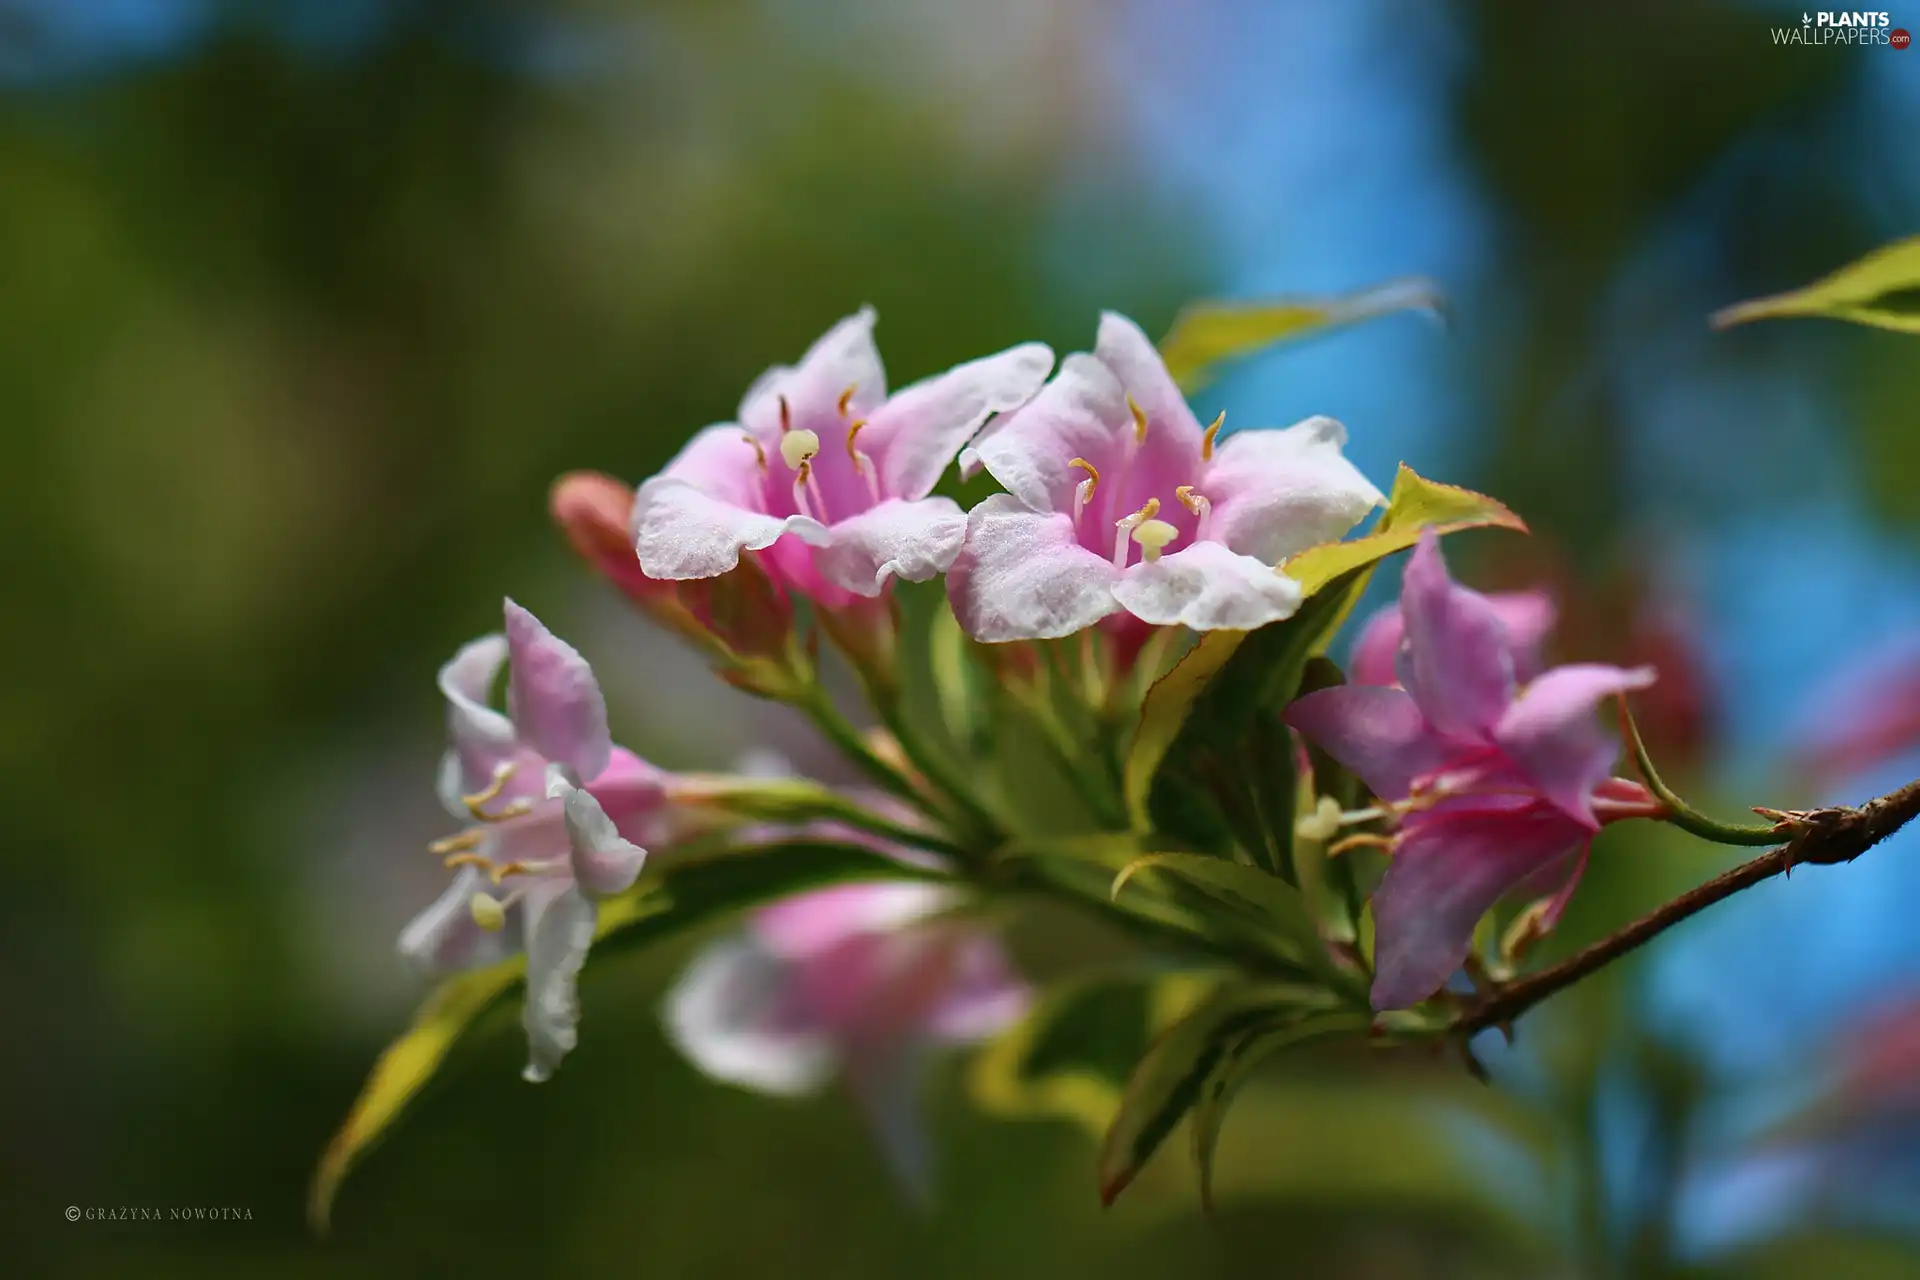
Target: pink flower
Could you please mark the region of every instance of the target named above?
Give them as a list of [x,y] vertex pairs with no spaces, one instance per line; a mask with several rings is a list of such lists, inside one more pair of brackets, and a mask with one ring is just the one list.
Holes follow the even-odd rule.
[[[440,671],[439,684],[449,703],[450,745],[442,763],[438,792],[448,811],[477,824],[433,846],[458,871],[447,891],[408,925],[398,942],[402,955],[431,970],[457,969],[501,958],[507,951],[502,930],[514,918],[527,956],[527,992],[523,1020],[531,1052],[525,1078],[544,1081],[577,1041],[576,979],[594,935],[598,900],[624,891],[634,883],[647,852],[634,841],[657,842],[668,835],[667,775],[611,743],[602,693],[586,660],[511,599],[505,602],[505,631],[466,644]],[[487,705],[501,666],[509,667],[508,715]]]
[[[1551,596],[1541,590],[1488,594],[1482,598],[1504,626],[1513,660],[1515,678],[1524,684],[1541,671],[1541,652],[1547,633],[1553,629],[1557,612]],[[1347,672],[1350,683],[1365,685],[1398,685],[1397,663],[1406,632],[1402,608],[1397,604],[1380,609],[1366,622],[1353,649]]]
[[1275,568],[1280,561],[1312,545],[1338,539],[1383,498],[1342,455],[1345,429],[1329,418],[1312,418],[1287,429],[1241,431],[1216,445],[1220,421],[1203,430],[1149,340],[1129,319],[1107,312],[1101,321],[1093,354],[1072,354],[1033,402],[992,424],[962,459],[963,469],[982,466],[1009,491],[984,501],[968,517],[965,545],[947,581],[957,617],[975,639],[990,642],[1065,636],[1119,613],[1155,626],[1250,629],[1291,615],[1300,603],[1300,586]]
[[928,496],[955,455],[992,414],[1016,408],[1037,392],[1052,365],[1052,352],[1042,344],[1024,344],[952,369],[890,395],[872,334],[875,312],[866,308],[836,325],[810,348],[797,367],[775,366],[749,387],[734,422],[703,428],[662,472],[640,486],[632,516],[640,568],[653,580],[709,579],[735,567],[743,550],[761,552],[768,569],[781,584],[833,607],[881,594],[892,577],[921,582],[945,571],[961,547],[967,519],[952,500]]
[[931,1048],[986,1040],[1018,1019],[1027,1007],[1029,991],[1012,972],[996,939],[976,927],[931,917],[954,902],[954,892],[928,883],[872,883],[841,886],[800,895],[759,911],[742,934],[711,948],[695,960],[670,993],[665,1010],[667,1033],[692,1062],[708,1076],[779,1096],[812,1094],[841,1072],[872,1124],[896,1173],[918,1199],[929,1192],[929,1156],[916,1105],[920,1068]]
[[1594,721],[1601,700],[1651,683],[1653,671],[1582,663],[1551,669],[1521,689],[1516,679],[1516,647],[1499,610],[1487,598],[1450,581],[1435,533],[1426,534],[1406,567],[1400,604],[1405,634],[1397,656],[1401,688],[1353,684],[1319,691],[1294,701],[1282,718],[1360,777],[1398,821],[1390,868],[1372,898],[1377,938],[1372,1002],[1377,1009],[1405,1008],[1430,996],[1462,965],[1478,919],[1511,891],[1556,892],[1543,923],[1554,923],[1581,876],[1592,836],[1606,820],[1653,813],[1655,801],[1639,784],[1609,776],[1618,746]]

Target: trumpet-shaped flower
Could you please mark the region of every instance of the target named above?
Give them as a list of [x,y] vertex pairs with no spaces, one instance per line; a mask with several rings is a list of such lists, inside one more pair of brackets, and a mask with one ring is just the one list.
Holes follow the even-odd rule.
[[[431,970],[462,968],[503,956],[508,922],[514,922],[528,961],[523,1022],[531,1050],[525,1078],[544,1081],[577,1041],[576,980],[594,936],[598,901],[633,885],[647,852],[636,841],[656,842],[669,832],[667,775],[611,742],[603,696],[587,662],[521,606],[505,601],[505,631],[465,644],[440,671],[439,684],[449,703],[450,746],[442,761],[439,792],[449,812],[474,824],[432,846],[457,873],[448,890],[408,925],[398,943],[403,956]],[[489,694],[503,664],[509,669],[508,713],[489,707]]]
[[1381,808],[1353,818],[1388,817],[1398,825],[1387,844],[1393,860],[1373,899],[1376,936],[1374,1007],[1388,1010],[1418,1003],[1442,986],[1464,961],[1479,918],[1509,892],[1556,890],[1541,920],[1548,927],[1557,919],[1583,871],[1592,836],[1606,820],[1657,813],[1658,805],[1640,784],[1609,776],[1619,748],[1594,720],[1602,699],[1650,684],[1654,672],[1583,663],[1553,668],[1522,687],[1516,679],[1516,644],[1499,610],[1485,597],[1451,581],[1434,534],[1424,536],[1406,569],[1400,605],[1405,630],[1397,658],[1400,688],[1350,684],[1305,695],[1289,707],[1283,719],[1360,777],[1381,801]]
[[925,883],[870,883],[835,887],[800,895],[759,911],[743,933],[708,950],[689,967],[667,999],[664,1019],[670,1038],[708,1076],[775,1095],[810,1095],[840,1073],[873,1126],[892,1167],[912,1195],[924,1201],[930,1189],[929,1153],[916,1105],[921,1065],[933,1047],[985,1040],[1018,1019],[1027,1007],[1028,990],[1012,972],[995,937],[971,925],[932,917],[952,903],[953,891]]
[[734,422],[704,427],[660,473],[640,486],[632,518],[639,566],[653,580],[712,578],[735,567],[742,551],[757,551],[780,583],[831,606],[880,595],[892,577],[921,582],[947,570],[963,541],[967,517],[950,499],[928,496],[955,455],[992,414],[1017,408],[1039,390],[1052,364],[1052,352],[1042,344],[1025,344],[973,361],[888,395],[883,367],[872,337],[875,312],[865,308],[819,338],[796,367],[775,366],[748,389]]
[[1343,535],[1383,498],[1343,455],[1344,427],[1320,416],[1282,430],[1248,430],[1218,441],[1221,419],[1202,429],[1150,341],[1130,320],[1110,312],[1102,317],[1093,353],[1069,355],[1052,381],[1029,404],[992,424],[962,459],[963,468],[983,467],[1008,490],[974,508],[948,583],[956,614],[971,635],[988,642],[1065,636],[1121,612],[1150,625],[1245,629],[1290,616],[1301,602],[1300,586],[1275,568],[1285,557]]

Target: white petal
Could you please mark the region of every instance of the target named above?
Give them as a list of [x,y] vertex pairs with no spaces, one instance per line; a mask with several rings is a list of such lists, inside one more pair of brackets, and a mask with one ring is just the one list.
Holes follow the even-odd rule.
[[966,544],[950,568],[947,583],[956,617],[971,637],[984,642],[1060,637],[1080,631],[1119,609],[1111,590],[1121,574],[1108,559],[1088,551],[1076,542],[1070,516],[1030,512],[1015,495],[1002,494],[988,499],[970,512]]
[[1178,625],[1201,631],[1218,629],[1249,630],[1293,615],[1302,600],[1299,584],[1261,560],[1236,554],[1218,542],[1200,542],[1150,562],[1138,562],[1128,568],[1113,588],[1113,595],[1132,615],[1156,626]]
[[496,632],[463,645],[439,670],[437,684],[448,702],[449,752],[443,761],[437,789],[444,807],[457,816],[468,817],[460,796],[482,790],[492,781],[495,768],[513,759],[516,747],[514,727],[508,717],[488,705],[492,687],[510,652],[506,637]]
[[[1133,427],[1122,386],[1107,366],[1086,353],[1067,355],[1055,377],[1025,406],[996,420],[974,443],[970,454],[1009,491],[1034,511],[1072,511],[1076,488],[1087,474],[1068,465],[1077,456],[1099,464]],[[1119,477],[1109,477],[1105,483],[1119,483]]]
[[901,390],[873,413],[860,439],[879,470],[882,494],[891,498],[920,499],[932,491],[956,453],[993,414],[1011,411],[1026,403],[1041,389],[1053,364],[1053,352],[1043,344],[1029,343],[969,362]]
[[1286,429],[1257,429],[1237,432],[1225,439],[1195,487],[1213,504],[1208,536],[1236,551],[1272,565],[1311,546],[1339,539],[1385,498],[1340,452],[1347,438],[1343,427],[1331,418],[1314,417]]
[[657,476],[643,483],[636,497],[634,520],[637,554],[643,573],[656,580],[683,580],[716,577],[737,567],[741,550],[761,551],[789,532],[818,547],[830,541],[823,525],[803,515],[775,517],[711,497],[686,481],[670,476]]
[[778,431],[778,396],[787,396],[792,414],[809,416],[835,410],[840,395],[850,387],[855,391],[847,405],[850,416],[867,416],[886,400],[885,372],[872,335],[877,316],[870,305],[838,322],[812,345],[796,366],[774,366],[763,373],[750,387],[739,408],[740,422],[762,433]]
[[443,893],[405,926],[396,946],[403,958],[424,973],[445,973],[492,963],[504,958],[509,948],[502,933],[483,931],[472,917],[470,905],[473,894],[490,888],[486,877],[475,867],[463,865]]
[[965,541],[967,516],[951,499],[940,497],[911,501],[890,500],[829,527],[830,542],[815,555],[815,565],[828,580],[861,596],[877,597],[895,576],[908,582],[925,582],[948,569]]
[[612,751],[605,700],[589,663],[570,645],[556,636],[530,612],[507,598],[504,608],[512,674],[508,697],[517,738],[548,761],[566,766],[583,778],[595,778],[607,767]]
[[528,887],[523,901],[527,963],[526,992],[522,1018],[529,1045],[529,1062],[522,1077],[533,1083],[545,1082],[576,1044],[579,1015],[577,981],[594,937],[597,915],[595,905],[564,877],[542,878]]
[[570,863],[574,880],[589,898],[598,899],[623,892],[632,886],[643,866],[648,851],[623,838],[596,798],[584,789],[567,787],[564,792],[563,815],[570,848]]
[[1102,313],[1093,354],[1111,369],[1127,392],[1156,425],[1157,429],[1197,439],[1202,429],[1153,343],[1132,319],[1112,311]]
[[662,1014],[669,1039],[700,1071],[712,1078],[776,1095],[799,1096],[819,1090],[831,1076],[840,1062],[836,1043],[821,1030],[794,1025],[783,1009],[790,970],[786,964],[763,949],[742,939],[711,946],[695,958],[670,991]]

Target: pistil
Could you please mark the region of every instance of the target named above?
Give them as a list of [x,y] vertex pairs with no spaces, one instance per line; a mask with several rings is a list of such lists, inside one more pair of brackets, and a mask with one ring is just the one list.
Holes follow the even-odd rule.
[[1158,498],[1150,498],[1139,510],[1116,521],[1116,534],[1112,557],[1113,564],[1119,568],[1125,568],[1128,561],[1128,546],[1131,535],[1143,525],[1157,516],[1161,504]]
[[1077,525],[1096,490],[1100,479],[1099,471],[1092,463],[1081,457],[1074,457],[1068,463],[1069,468],[1083,470],[1088,477],[1076,486],[1074,518]]

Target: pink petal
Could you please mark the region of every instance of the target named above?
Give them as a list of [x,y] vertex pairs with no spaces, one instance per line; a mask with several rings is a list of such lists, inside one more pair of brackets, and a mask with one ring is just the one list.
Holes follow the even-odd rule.
[[1433,730],[1410,695],[1399,689],[1349,684],[1317,691],[1294,700],[1280,718],[1364,781],[1375,795],[1387,800],[1401,800],[1409,794],[1413,779],[1440,769],[1463,750]]
[[[1025,406],[993,421],[969,451],[996,480],[1030,509],[1041,512],[1073,512],[1077,486],[1088,476],[1068,463],[1078,456],[1100,468],[1133,428],[1121,384],[1105,364],[1082,352],[1066,356],[1054,378]],[[1119,484],[1119,476],[1108,476],[1102,483]]]
[[650,578],[669,581],[716,577],[737,567],[741,551],[765,550],[790,532],[815,547],[828,541],[826,530],[819,522],[802,515],[777,517],[714,497],[680,479],[662,475],[644,482],[636,497],[634,516],[637,555],[643,572]]
[[928,1030],[935,1038],[954,1043],[971,1043],[992,1038],[1024,1016],[1031,1003],[1031,990],[1012,968],[998,939],[986,933],[969,933],[953,940],[953,966],[946,991],[928,1016]]
[[754,935],[773,955],[795,962],[816,958],[855,937],[867,934],[888,933],[933,914],[951,904],[952,892],[936,885],[906,882],[848,884],[797,895],[757,911],[751,925]]
[[448,702],[449,766],[442,771],[441,800],[455,816],[468,817],[460,796],[482,790],[493,780],[496,768],[515,759],[517,745],[514,727],[509,718],[488,705],[498,672],[508,658],[509,646],[505,636],[493,634],[465,644],[438,672],[438,686]]
[[647,850],[625,839],[591,793],[583,789],[566,787],[563,812],[569,848],[569,864],[574,881],[590,900],[597,900],[624,892],[633,885],[645,863]]
[[609,765],[600,775],[588,781],[584,789],[590,792],[623,836],[641,845],[668,844],[677,834],[674,811],[667,793],[672,776],[617,745],[612,750]]
[[950,568],[964,543],[968,517],[950,498],[940,497],[913,501],[891,500],[830,526],[828,544],[815,553],[815,565],[830,582],[864,597],[878,597],[893,577],[912,582],[927,581]]
[[796,367],[774,366],[762,374],[749,388],[739,407],[738,420],[766,440],[776,439],[779,428],[778,397],[786,396],[791,415],[813,417],[837,412],[839,397],[850,387],[855,389],[847,404],[850,417],[870,416],[887,398],[884,369],[872,335],[877,316],[872,307],[865,307],[839,322],[811,346]]
[[1563,812],[1537,804],[1524,809],[1458,809],[1416,820],[1407,826],[1385,877],[1373,896],[1376,942],[1372,1005],[1377,1010],[1405,1008],[1424,1000],[1444,985],[1465,960],[1478,919],[1512,889],[1583,847],[1589,834]]
[[1400,680],[1430,721],[1441,732],[1460,737],[1484,738],[1491,733],[1513,698],[1515,682],[1513,660],[1504,623],[1485,596],[1454,583],[1448,575],[1437,535],[1430,531],[1423,536],[1405,569],[1400,600],[1408,639],[1400,654]]
[[699,954],[670,990],[663,1013],[668,1039],[702,1072],[713,1079],[780,1096],[799,1096],[817,1091],[826,1083],[840,1062],[840,1047],[824,1029],[803,1024],[792,1016],[788,985],[792,976],[789,964],[744,938],[720,943]]
[[1151,423],[1150,435],[1155,431],[1189,440],[1194,451],[1198,451],[1202,429],[1151,340],[1132,320],[1118,313],[1109,311],[1101,314],[1093,355],[1109,367]]
[[[762,483],[759,461],[762,449],[773,449],[778,427],[757,445],[754,436],[738,424],[726,423],[702,427],[653,479],[671,478],[684,483],[720,502],[756,510],[761,504]],[[637,520],[637,513],[629,509],[629,521]]]
[[1120,609],[1112,593],[1121,572],[1107,559],[1079,546],[1069,515],[1039,513],[1026,509],[1016,495],[1004,494],[987,499],[970,512],[966,544],[948,572],[947,589],[957,618],[971,637],[989,643],[1022,639],[1053,638],[1076,633]]
[[1011,412],[1029,401],[1041,389],[1053,364],[1053,352],[1043,344],[1028,343],[966,363],[901,390],[873,413],[858,439],[878,467],[882,497],[917,500],[931,492],[961,447],[971,440],[991,414]]
[[1332,418],[1314,417],[1287,428],[1238,431],[1227,437],[1192,483],[1213,504],[1208,536],[1271,565],[1312,546],[1340,539],[1384,499],[1380,491],[1344,457],[1345,429]]
[[590,666],[576,650],[553,635],[537,618],[509,598],[504,605],[511,674],[509,704],[518,738],[548,761],[566,766],[582,777],[596,777],[608,766],[612,748],[604,699]]
[[[1541,651],[1558,615],[1552,597],[1541,590],[1490,594],[1484,597],[1505,627],[1518,681],[1530,680],[1541,670]],[[1405,633],[1403,616],[1397,603],[1380,609],[1368,620],[1353,648],[1347,675],[1351,683],[1388,686],[1397,682],[1396,658]]]
[[1249,630],[1292,615],[1301,602],[1300,584],[1260,560],[1237,554],[1218,542],[1198,542],[1152,561],[1140,561],[1127,568],[1112,589],[1114,598],[1134,616],[1156,626],[1178,625],[1201,631],[1220,629]]
[[1592,806],[1593,790],[1607,777],[1619,752],[1617,741],[1596,723],[1596,710],[1602,700],[1652,683],[1656,675],[1651,668],[1624,669],[1600,664],[1572,664],[1551,669],[1526,688],[1501,719],[1494,734],[1497,743],[1548,799],[1582,822],[1598,827]]
[[408,922],[399,939],[397,949],[406,960],[424,972],[439,974],[490,964],[506,957],[507,949],[501,933],[482,930],[473,918],[470,906],[473,895],[491,888],[486,876],[475,867],[462,866],[441,896]]

